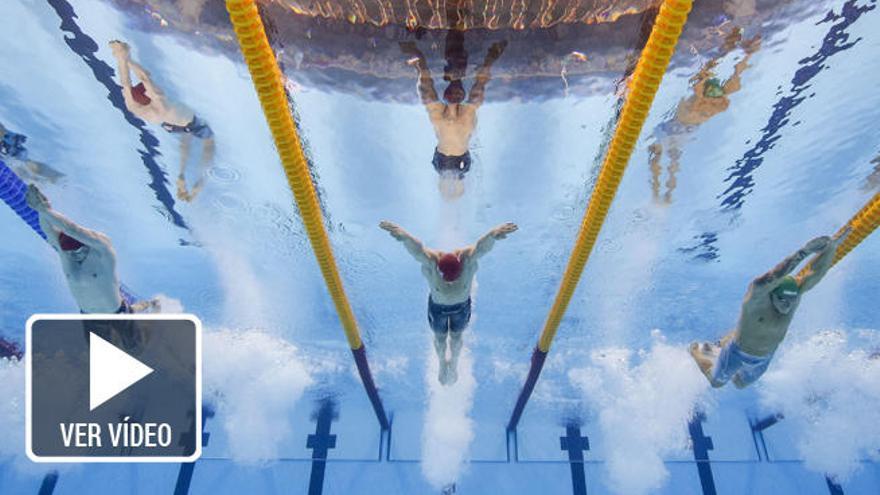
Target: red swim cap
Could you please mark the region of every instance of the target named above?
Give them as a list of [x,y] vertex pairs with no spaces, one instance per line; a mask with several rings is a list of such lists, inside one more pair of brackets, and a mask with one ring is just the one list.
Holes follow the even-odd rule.
[[81,242],[61,232],[59,235],[59,240],[60,248],[64,251],[73,251],[78,249],[84,246]]
[[152,100],[146,94],[146,89],[143,83],[144,82],[140,82],[131,88],[131,94],[134,100],[138,103],[142,105],[146,106],[150,104]]
[[437,266],[442,274],[444,280],[448,282],[453,282],[461,275],[462,269],[462,263],[456,254],[448,253],[442,256],[437,262]]

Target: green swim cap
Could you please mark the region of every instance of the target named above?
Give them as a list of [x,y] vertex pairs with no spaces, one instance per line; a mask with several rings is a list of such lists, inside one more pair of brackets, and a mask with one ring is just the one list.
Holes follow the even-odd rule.
[[711,78],[704,82],[704,87],[703,96],[710,98],[720,98],[726,96],[721,83],[718,78]]
[[800,287],[796,280],[793,276],[788,275],[784,277],[780,283],[772,292],[779,297],[796,297],[799,295]]

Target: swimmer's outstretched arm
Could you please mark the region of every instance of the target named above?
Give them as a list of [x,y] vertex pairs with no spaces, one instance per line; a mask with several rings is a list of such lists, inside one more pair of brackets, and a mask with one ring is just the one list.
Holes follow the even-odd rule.
[[28,205],[38,212],[41,226],[45,232],[51,245],[57,249],[58,245],[57,236],[51,234],[54,232],[61,232],[94,249],[112,253],[112,244],[107,236],[99,232],[82,227],[53,209],[48,200],[37,187],[31,183],[26,194],[26,198]]
[[132,84],[130,70],[130,56],[128,44],[115,40],[110,42],[110,46],[117,63],[123,97],[127,108],[131,111],[136,107],[132,94]]
[[827,273],[833,264],[834,258],[838,248],[850,233],[852,228],[849,227],[835,235],[824,249],[807,264],[805,271],[798,281],[802,291],[807,291],[813,288]]
[[802,261],[812,254],[820,252],[826,248],[831,241],[830,237],[822,236],[811,240],[805,246],[786,258],[773,269],[757,278],[751,283],[751,291],[769,292],[775,289],[785,276],[793,272]]
[[462,251],[463,255],[479,258],[489,252],[494,246],[496,240],[500,240],[506,238],[508,234],[515,232],[518,228],[516,224],[509,222],[495,227],[478,239],[476,243],[470,247]]
[[384,230],[388,231],[393,238],[403,243],[408,252],[421,264],[430,264],[435,257],[433,252],[425,247],[421,241],[407,232],[401,227],[389,221],[382,221],[379,226]]
[[761,39],[758,35],[756,37],[742,44],[745,53],[745,57],[734,65],[734,73],[723,85],[723,89],[726,95],[729,95],[738,91],[741,89],[741,77],[744,72],[749,66],[750,57],[760,48]]
[[151,100],[150,107],[154,108],[156,112],[163,113],[167,112],[164,93],[155,85],[147,71],[139,64],[131,60],[129,46],[123,42],[115,40],[110,42],[111,49],[117,61],[124,100],[127,108],[138,117],[146,120],[150,120],[151,115],[146,115],[144,107],[136,103],[132,95],[132,82],[130,73],[134,71],[136,75],[150,94]]
[[485,88],[491,78],[491,67],[503,53],[507,45],[507,41],[502,41],[492,45],[489,49],[483,63],[476,71],[476,80],[469,93],[468,103],[477,106],[483,105],[485,94]]
[[434,85],[433,79],[424,54],[418,49],[414,42],[402,42],[398,45],[403,53],[412,57],[406,64],[413,66],[417,69],[419,77],[418,88],[418,92],[423,104],[434,103],[440,101]]

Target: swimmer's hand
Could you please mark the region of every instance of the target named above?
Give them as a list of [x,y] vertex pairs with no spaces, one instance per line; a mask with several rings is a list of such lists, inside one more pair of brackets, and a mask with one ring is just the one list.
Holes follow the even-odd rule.
[[514,232],[518,230],[518,226],[511,222],[507,222],[493,229],[492,235],[496,240],[505,239],[509,234]]
[[823,236],[810,240],[803,249],[808,253],[817,253],[823,251],[828,247],[831,242],[831,238],[828,236]]
[[379,225],[380,228],[389,232],[392,237],[398,240],[402,240],[408,237],[406,232],[403,228],[392,222],[388,221],[382,221]]
[[49,201],[43,193],[34,185],[30,184],[28,187],[26,194],[26,201],[28,206],[39,212],[43,212],[49,209],[51,206]]
[[129,57],[130,49],[128,44],[117,40],[113,40],[108,43],[111,49],[114,56],[118,58],[125,58]]

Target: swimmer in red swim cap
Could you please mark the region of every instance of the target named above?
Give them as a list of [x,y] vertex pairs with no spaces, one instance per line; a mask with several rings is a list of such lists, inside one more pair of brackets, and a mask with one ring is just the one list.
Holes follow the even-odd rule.
[[[422,266],[422,272],[429,284],[430,292],[428,303],[428,320],[435,337],[434,344],[440,363],[439,380],[441,384],[448,385],[457,381],[457,364],[462,346],[462,333],[467,326],[471,315],[471,285],[478,267],[477,260],[491,250],[497,240],[503,239],[509,234],[517,230],[517,226],[512,223],[505,223],[492,229],[471,246],[449,252],[443,252],[427,248],[416,238],[394,223],[383,220],[379,226],[390,233],[392,237],[402,242],[407,250]],[[446,360],[447,340],[452,359]]]

